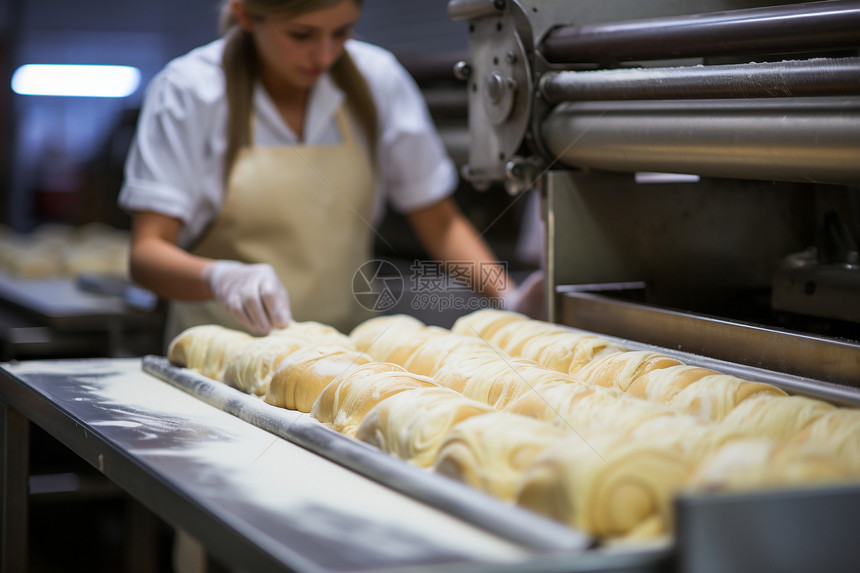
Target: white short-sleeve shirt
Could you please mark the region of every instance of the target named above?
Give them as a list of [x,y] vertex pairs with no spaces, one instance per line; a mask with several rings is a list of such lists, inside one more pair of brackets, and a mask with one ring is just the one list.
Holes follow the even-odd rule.
[[[219,214],[225,194],[223,177],[226,146],[227,108],[221,58],[224,42],[217,40],[170,62],[152,81],[147,89],[136,134],[125,166],[125,181],[119,197],[120,206],[129,211],[150,211],[181,219],[184,224],[179,239],[180,246],[189,247]],[[377,187],[374,199],[373,221],[378,224],[388,201],[398,211],[407,213],[433,203],[451,194],[457,183],[456,167],[448,156],[430,117],[421,93],[411,77],[390,52],[370,44],[350,39],[346,48],[365,77],[375,101],[379,120],[379,138],[377,144]],[[258,146],[309,145],[330,145],[341,141],[334,115],[346,98],[327,73],[319,79],[312,90],[305,126],[305,139],[301,142],[281,118],[273,102],[259,83],[255,88],[253,139]],[[289,205],[289,189],[285,189],[284,205]],[[358,123],[353,119],[353,129],[360,134]]]

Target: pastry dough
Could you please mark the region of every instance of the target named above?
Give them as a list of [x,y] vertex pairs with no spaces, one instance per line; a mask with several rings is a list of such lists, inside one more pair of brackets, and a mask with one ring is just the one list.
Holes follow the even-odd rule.
[[435,372],[434,379],[442,386],[462,393],[467,383],[479,373],[501,360],[500,355],[491,350],[467,353],[467,355],[454,360],[447,360]]
[[409,332],[423,329],[426,325],[417,318],[403,314],[396,314],[394,315],[384,315],[368,319],[357,325],[349,334],[350,337],[354,342],[358,350],[367,353],[369,349],[380,335],[386,331],[392,329],[403,332]]
[[0,233],[0,267],[14,277],[26,279],[46,279],[75,276],[82,273],[95,273],[119,277],[127,277],[128,257],[130,246],[129,232],[98,223],[92,223],[79,227],[73,227],[69,225],[41,225],[28,234],[18,234],[5,227]]
[[199,372],[204,366],[209,343],[216,334],[229,330],[221,326],[209,324],[190,327],[173,338],[168,346],[167,358],[173,364],[191,369]]
[[825,414],[810,424],[802,431],[790,440],[791,444],[806,446],[828,454],[836,458],[856,476],[860,476],[860,410],[852,408],[838,408]]
[[212,324],[190,328],[172,340],[167,353],[170,361],[262,397],[272,405],[307,412],[329,427],[419,466],[433,469],[503,500],[519,504],[598,537],[653,536],[671,532],[671,498],[682,489],[744,489],[843,481],[860,475],[860,412],[809,398],[790,396],[778,388],[687,365],[655,351],[632,351],[601,337],[534,320],[517,313],[488,309],[459,318],[452,331],[428,326],[408,315],[380,316],[360,324],[348,337],[323,323],[299,322],[260,338]]
[[561,428],[574,432],[585,439],[596,439],[602,436],[626,437],[651,444],[656,447],[678,453],[688,460],[695,460],[732,440],[746,439],[748,435],[738,430],[703,421],[693,416],[679,413],[669,406],[632,397],[614,389],[575,383],[569,384],[556,382],[538,386],[531,392],[525,394],[509,405],[504,411],[533,417],[552,423]]
[[785,440],[802,431],[805,427],[834,409],[834,406],[819,400],[798,396],[777,396],[770,394],[763,394],[746,400],[732,410],[721,422],[723,426],[736,429],[752,435],[780,440]]
[[677,365],[650,371],[636,378],[627,389],[627,393],[633,396],[668,404],[677,394],[688,386],[705,377],[718,374],[717,372],[710,369],[685,365]]
[[704,377],[680,391],[671,400],[670,405],[681,412],[691,414],[705,420],[720,421],[734,408],[749,397],[759,394],[770,394],[778,396],[786,396],[785,392],[774,386],[768,384],[745,381],[732,376],[719,374]]
[[[562,384],[575,384],[574,379],[561,373],[551,370],[531,361],[517,358],[509,358],[505,360],[497,359],[470,373],[461,369],[460,373],[467,381],[462,391],[464,395],[502,410],[523,395],[533,391],[538,386],[552,382]],[[440,370],[440,378],[446,385],[446,379]]]
[[277,330],[264,337],[253,337],[245,332],[211,324],[190,327],[175,337],[168,346],[168,359],[174,364],[192,369],[212,379],[225,382],[244,391],[260,395],[265,394],[270,372],[285,355],[281,350],[288,353],[306,346],[323,345],[351,349],[355,347],[349,338],[328,326],[313,322],[295,322],[286,328]]
[[402,392],[381,402],[370,410],[359,425],[355,437],[388,453],[422,467],[429,467],[433,465],[442,442],[449,430],[456,424],[470,417],[493,412],[492,407],[467,398],[452,390],[445,388],[419,388],[406,392]]
[[339,376],[358,366],[372,362],[371,358],[366,354],[341,348],[325,346],[310,346],[299,349],[283,359],[273,373],[265,397],[267,403],[283,408],[309,413],[315,401],[329,383]]
[[586,383],[609,388],[615,388],[627,392],[632,383],[638,378],[654,370],[681,365],[680,361],[656,352],[646,351],[627,351],[629,352],[614,353],[593,361],[577,372],[577,377]]
[[311,415],[330,428],[350,436],[354,436],[358,426],[366,415],[373,407],[387,398],[404,391],[425,387],[439,387],[432,379],[414,374],[395,364],[372,362],[352,369],[335,379],[325,388],[311,408]]
[[414,349],[429,336],[439,332],[427,329],[423,322],[411,316],[402,314],[375,317],[367,320],[354,328],[349,335],[357,350],[368,354],[378,361],[385,362],[391,362],[402,365]]
[[511,322],[525,323],[532,321],[527,316],[516,312],[493,309],[482,309],[460,317],[456,320],[451,329],[452,333],[464,336],[474,336],[488,340],[492,337],[499,328]]
[[676,452],[653,446],[647,442],[605,438],[586,441],[571,434],[568,439],[545,451],[523,475],[517,497],[517,504],[596,536],[619,536],[628,534],[647,523],[653,533],[671,531],[671,499],[684,482],[690,469],[689,464]]
[[284,336],[292,338],[301,338],[312,344],[322,344],[330,346],[335,346],[351,350],[355,350],[355,344],[349,337],[341,333],[334,328],[314,321],[297,322],[293,321],[286,328],[273,330],[267,337],[275,337]]
[[690,415],[681,414],[676,416],[666,416],[656,417],[646,420],[631,431],[630,437],[635,440],[645,442],[659,448],[680,453],[684,459],[692,463],[697,463],[707,456],[730,442],[749,439],[750,435],[735,429],[703,420]]
[[409,371],[421,375],[434,376],[444,363],[472,353],[498,353],[485,342],[476,338],[449,334],[438,336],[432,336],[423,341],[408,358],[403,365]]
[[568,433],[546,422],[510,413],[497,412],[471,417],[453,427],[443,441],[434,467],[436,471],[507,501],[513,500],[522,473],[542,451],[564,439]]
[[543,339],[557,334],[561,331],[560,327],[550,323],[536,320],[527,320],[525,321],[511,321],[501,325],[489,335],[484,338],[511,355],[520,356],[525,345],[531,341]]
[[13,276],[24,279],[48,279],[58,276],[60,265],[59,258],[55,253],[36,248],[29,249],[25,247],[9,253],[4,265],[5,269]]
[[263,396],[267,393],[273,373],[282,360],[294,352],[308,345],[308,340],[303,338],[281,335],[279,336],[268,336],[255,339],[244,346],[241,352],[228,363],[224,373],[224,382],[246,393]]
[[675,417],[679,414],[668,406],[627,396],[618,390],[574,383],[563,383],[557,382],[538,386],[533,390],[521,396],[507,407],[506,411],[536,418],[575,432],[587,439],[607,434],[622,436],[630,435],[636,428],[653,418],[668,416]]
[[225,328],[215,332],[209,340],[200,373],[219,382],[223,382],[227,365],[242,353],[245,347],[256,339],[246,332]]
[[312,337],[331,335],[340,335],[345,336],[333,327],[314,321],[291,321],[286,327],[279,329],[273,329],[269,335],[273,335],[288,334],[286,335],[300,334]]
[[449,336],[444,330],[437,327],[429,327],[407,334],[395,336],[391,333],[390,340],[382,340],[385,352],[378,355],[383,356],[385,361],[394,363],[405,366],[412,355],[428,341],[433,338]]
[[808,485],[846,481],[850,476],[849,470],[832,455],[810,448],[784,444],[772,439],[760,438],[730,442],[714,452],[697,465],[688,480],[687,487],[693,490],[744,490],[791,486]]
[[492,309],[483,309],[459,318],[452,328],[452,333],[481,338],[511,355],[532,360],[552,369],[565,373],[574,373],[590,361],[611,354],[628,350],[622,346],[588,333],[579,333],[551,323],[530,319],[524,315],[517,313]]
[[601,358],[626,351],[626,348],[594,335],[573,332],[558,327],[554,333],[538,336],[523,345],[519,355],[524,358],[533,360],[553,369],[564,373],[575,374],[588,364]]

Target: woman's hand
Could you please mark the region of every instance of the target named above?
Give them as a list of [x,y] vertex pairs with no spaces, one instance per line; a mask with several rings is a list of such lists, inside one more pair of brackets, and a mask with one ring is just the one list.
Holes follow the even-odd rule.
[[182,301],[205,301],[214,298],[237,320],[255,334],[266,334],[273,328],[286,327],[292,318],[287,291],[269,264],[250,265],[234,261],[208,259],[190,254],[177,246],[177,238],[183,224],[180,220],[155,213],[136,212],[134,218],[132,248],[130,269],[133,280],[164,298]]
[[228,311],[230,315],[256,334],[266,334],[274,328],[282,328],[287,326],[291,319],[291,313],[288,294],[273,268],[267,264],[246,264],[235,261],[219,260],[207,265],[203,270],[202,276],[208,283],[216,301]]

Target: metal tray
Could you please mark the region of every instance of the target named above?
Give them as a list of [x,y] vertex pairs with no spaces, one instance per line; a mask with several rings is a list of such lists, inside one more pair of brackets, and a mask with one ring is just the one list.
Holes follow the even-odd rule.
[[[724,360],[723,366],[735,370],[740,367],[778,381],[783,371],[785,381],[807,380],[820,387],[850,388],[860,397],[860,344],[849,340],[821,337],[696,314],[682,312],[615,299],[598,293],[582,291],[572,285],[557,287],[561,294],[561,322],[581,329],[636,340],[666,348],[675,348],[687,356],[700,360],[705,356]],[[860,401],[854,401],[852,405],[860,405]]]

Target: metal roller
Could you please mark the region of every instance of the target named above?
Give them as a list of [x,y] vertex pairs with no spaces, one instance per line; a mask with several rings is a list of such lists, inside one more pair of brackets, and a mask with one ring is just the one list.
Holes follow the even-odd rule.
[[781,98],[772,100],[705,100],[634,102],[569,103],[558,106],[541,124],[541,137],[548,150],[562,163],[570,167],[614,171],[655,171],[696,174],[701,176],[856,185],[860,180],[860,98]]
[[812,60],[705,66],[611,70],[584,72],[559,72],[544,75],[540,82],[541,95],[550,103],[558,103],[566,101],[609,100],[740,98],[860,95],[860,58],[847,58],[835,59],[819,58]]
[[550,32],[541,46],[541,52],[546,59],[555,63],[592,63],[596,62],[646,60],[770,53],[796,53],[808,51],[854,48],[860,39],[860,0],[835,0],[791,5],[637,20],[581,26],[562,26]]

